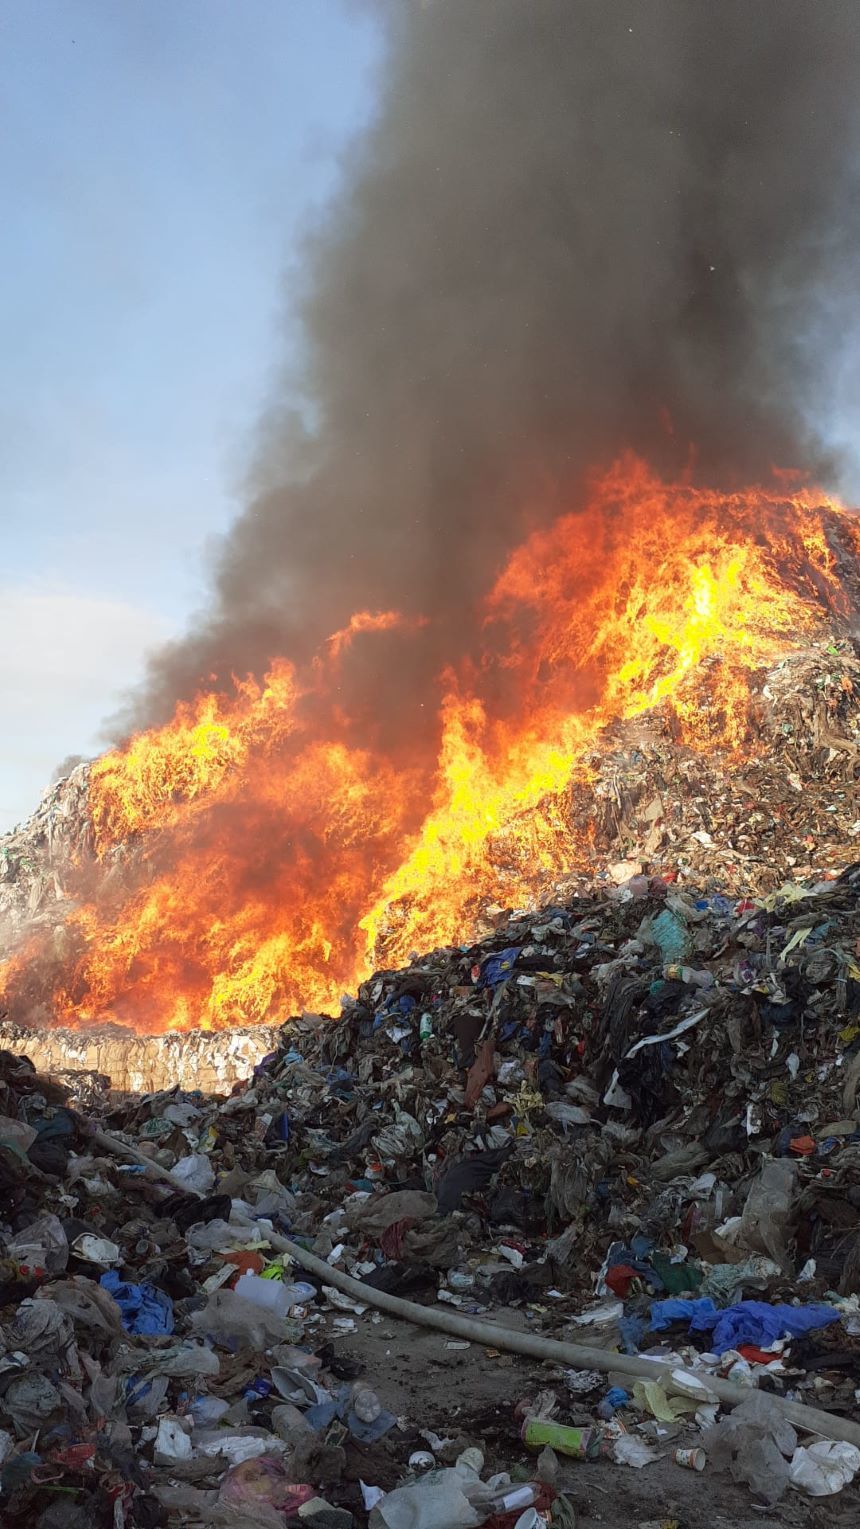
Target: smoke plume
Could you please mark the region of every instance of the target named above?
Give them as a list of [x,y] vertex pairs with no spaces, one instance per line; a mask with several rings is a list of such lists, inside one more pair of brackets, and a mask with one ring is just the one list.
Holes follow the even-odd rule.
[[767,475],[773,464],[828,473],[828,461],[808,422],[827,396],[828,372],[857,292],[860,10],[851,0],[394,0],[376,7],[388,34],[376,119],[351,157],[337,205],[307,247],[301,379],[286,381],[261,433],[249,503],[219,552],[210,608],[188,637],[157,655],[131,718],[137,725],[164,719],[178,699],[265,668],[275,654],[305,659],[357,609],[403,612],[409,624],[354,645],[348,675],[354,724],[393,736],[427,725],[420,710],[428,679],[455,653],[469,652],[471,613],[513,541],[523,530],[576,505],[583,473],[628,447],[720,486]]

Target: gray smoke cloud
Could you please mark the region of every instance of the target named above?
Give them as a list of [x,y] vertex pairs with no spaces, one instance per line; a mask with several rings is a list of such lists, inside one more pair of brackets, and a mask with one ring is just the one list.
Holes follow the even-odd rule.
[[217,556],[210,607],[187,638],[159,653],[129,715],[136,725],[164,719],[178,698],[264,668],[276,654],[305,658],[357,608],[397,609],[431,618],[415,637],[381,636],[355,648],[348,680],[356,726],[391,740],[427,724],[419,709],[431,675],[470,643],[475,602],[525,525],[575,507],[584,471],[632,446],[666,467],[691,463],[702,480],[729,485],[767,474],[773,463],[833,473],[814,419],[826,406],[830,372],[857,297],[860,6],[850,0],[393,0],[376,7],[388,31],[377,118],[354,153],[338,203],[308,246],[303,306],[304,368],[273,402],[261,436],[249,502]]

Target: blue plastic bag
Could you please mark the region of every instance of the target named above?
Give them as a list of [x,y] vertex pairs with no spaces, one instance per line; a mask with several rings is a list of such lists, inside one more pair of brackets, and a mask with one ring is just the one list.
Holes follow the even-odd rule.
[[719,1311],[708,1297],[693,1300],[671,1299],[653,1303],[651,1307],[651,1329],[661,1331],[679,1321],[687,1321],[690,1331],[713,1331],[711,1349],[717,1354],[746,1345],[768,1349],[778,1340],[787,1336],[799,1337],[840,1320],[840,1313],[831,1306],[821,1304],[798,1307],[783,1304],[773,1305],[763,1302],[743,1301]]
[[521,951],[521,947],[509,947],[486,958],[482,966],[481,973],[477,983],[478,987],[494,986],[508,979],[511,974],[516,961]]

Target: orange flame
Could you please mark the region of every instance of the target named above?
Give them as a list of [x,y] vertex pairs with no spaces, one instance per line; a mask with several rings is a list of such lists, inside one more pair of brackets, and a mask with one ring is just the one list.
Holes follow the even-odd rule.
[[332,634],[327,640],[326,646],[330,657],[335,660],[352,642],[355,636],[362,633],[376,632],[403,628],[415,630],[427,624],[426,618],[420,617],[411,620],[401,613],[396,611],[374,612],[362,611],[353,614],[346,627]]
[[[856,558],[860,537],[852,515],[802,489],[790,495],[783,482],[732,496],[659,480],[638,460],[626,457],[595,483],[585,507],[535,532],[511,555],[482,604],[483,647],[440,679],[438,748],[405,766],[378,746],[356,747],[335,671],[349,645],[424,624],[393,611],[356,613],[302,674],[278,659],[262,682],[243,680],[230,695],[206,695],[178,708],[170,724],[138,735],[94,764],[89,784],[99,883],[68,921],[63,952],[50,980],[55,1021],[74,1024],[110,1018],[142,1030],[273,1021],[304,1007],[330,1009],[383,959],[393,965],[414,950],[465,938],[483,906],[527,904],[590,855],[590,845],[575,843],[564,808],[564,791],[588,778],[587,754],[604,728],[664,703],[673,710],[681,739],[699,749],[748,747],[749,678],[831,615],[849,610],[835,547]],[[45,964],[45,946],[33,943],[0,972],[10,1002],[23,993],[36,956]]]

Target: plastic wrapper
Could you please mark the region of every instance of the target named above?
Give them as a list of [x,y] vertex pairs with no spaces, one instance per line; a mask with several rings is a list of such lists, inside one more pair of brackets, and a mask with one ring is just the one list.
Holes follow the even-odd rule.
[[216,1426],[212,1428],[202,1428],[195,1431],[195,1450],[204,1457],[225,1457],[233,1467],[266,1456],[276,1459],[285,1452],[283,1442],[268,1430],[254,1427],[234,1428]]

